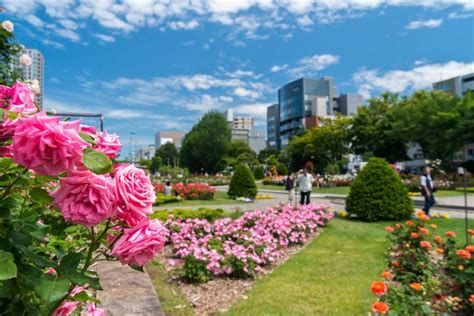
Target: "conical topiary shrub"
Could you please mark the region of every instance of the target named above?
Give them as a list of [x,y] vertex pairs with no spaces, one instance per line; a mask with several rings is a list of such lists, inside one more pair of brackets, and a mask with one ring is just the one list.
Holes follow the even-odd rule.
[[229,186],[228,195],[233,198],[242,197],[255,198],[257,192],[257,188],[252,174],[250,170],[246,165],[241,164],[237,166],[233,175]]
[[405,186],[398,175],[384,159],[376,158],[371,158],[368,163],[356,178],[351,187],[349,195],[346,200],[346,211],[350,214],[356,215],[358,219],[367,221],[390,220],[399,220],[407,218],[413,213],[414,206],[412,201]]
[[261,166],[257,166],[254,171],[254,178],[257,180],[264,179],[264,177],[265,177],[263,168]]

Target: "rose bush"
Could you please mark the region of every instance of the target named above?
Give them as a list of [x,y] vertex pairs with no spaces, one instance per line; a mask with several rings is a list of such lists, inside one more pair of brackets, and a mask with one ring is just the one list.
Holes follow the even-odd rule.
[[175,195],[187,200],[211,200],[215,198],[216,194],[216,189],[208,184],[206,183],[191,183],[187,184],[177,183],[172,186],[172,193]]

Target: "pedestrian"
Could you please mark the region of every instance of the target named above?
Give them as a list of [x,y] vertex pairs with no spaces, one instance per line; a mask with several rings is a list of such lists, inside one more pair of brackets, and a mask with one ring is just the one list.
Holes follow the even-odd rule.
[[164,192],[166,196],[170,196],[172,191],[172,188],[170,180],[167,180],[165,186],[165,192]]
[[300,189],[300,198],[301,196],[300,203],[302,205],[309,204],[310,202],[310,197],[312,188],[313,176],[305,169],[304,169],[302,174],[299,176],[298,181],[298,185]]
[[435,204],[434,190],[433,182],[431,176],[431,169],[428,165],[424,169],[423,174],[420,179],[421,191],[421,192],[425,199],[425,204],[423,210],[427,216],[428,215],[429,215],[430,208]]
[[288,191],[288,203],[291,204],[293,203],[293,199],[295,191],[294,189],[295,185],[295,178],[294,174],[290,171],[287,176],[286,179],[285,183],[286,185],[285,190]]

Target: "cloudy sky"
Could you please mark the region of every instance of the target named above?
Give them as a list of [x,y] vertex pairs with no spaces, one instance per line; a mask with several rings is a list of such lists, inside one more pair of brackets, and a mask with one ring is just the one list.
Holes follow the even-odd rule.
[[233,108],[238,114],[255,116],[257,129],[265,130],[266,106],[277,101],[277,89],[286,83],[303,76],[317,77],[332,76],[339,92],[359,92],[367,98],[388,91],[410,93],[416,89],[429,89],[432,82],[474,71],[474,0],[437,1],[427,0],[171,0],[0,0],[0,5],[7,11],[0,14],[0,19],[14,21],[16,38],[25,46],[38,49],[45,55],[45,80],[44,103],[46,110],[104,113],[106,128],[119,134],[123,143],[127,144],[132,130],[136,131],[139,145],[154,143],[154,133],[160,130],[188,130],[202,114],[210,110]]

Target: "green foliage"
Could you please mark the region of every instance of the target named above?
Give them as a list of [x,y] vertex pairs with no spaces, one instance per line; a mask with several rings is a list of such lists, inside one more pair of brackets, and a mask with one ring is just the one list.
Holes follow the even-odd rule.
[[283,175],[287,175],[288,173],[288,169],[285,164],[281,163],[280,162],[277,166],[277,171],[278,175],[283,176]]
[[155,211],[149,218],[155,219],[159,219],[165,222],[171,214],[174,218],[185,219],[205,219],[212,222],[219,218],[223,217],[224,211],[221,209],[200,208],[198,209],[185,209],[163,210]]
[[258,154],[258,158],[259,162],[264,163],[268,157],[272,156],[277,157],[279,157],[280,153],[277,149],[273,148],[268,148],[261,150]]
[[96,151],[90,148],[85,148],[83,151],[83,162],[86,167],[93,172],[97,174],[102,174],[111,173],[113,164],[111,160],[103,153],[99,151]]
[[1,250],[0,251],[0,265],[2,268],[0,271],[0,281],[2,281],[14,278],[17,276],[17,267],[14,262],[13,254],[12,253]]
[[155,174],[159,169],[162,165],[162,161],[160,157],[156,155],[153,158],[152,156],[151,162],[149,167],[150,171],[151,174]]
[[257,156],[255,152],[251,149],[249,145],[243,141],[239,140],[231,142],[230,148],[224,159],[225,166],[231,166],[235,169],[238,164],[245,164],[252,167],[258,164]]
[[12,69],[10,65],[12,64],[15,59],[17,55],[21,50],[21,47],[15,42],[14,34],[7,31],[2,27],[0,29],[0,85],[5,85],[9,86],[13,85],[16,80],[20,79],[20,75],[16,69]]
[[[466,191],[469,193],[474,193],[474,187],[468,187],[467,186]],[[460,187],[456,188],[456,191],[463,192],[465,191],[464,187]]]
[[205,261],[199,260],[194,258],[194,257],[190,255],[184,258],[183,275],[182,275],[184,279],[190,282],[202,283],[206,283],[212,278],[212,274],[206,267],[208,263]]
[[231,144],[231,133],[224,115],[218,112],[208,112],[201,119],[184,138],[180,152],[180,161],[182,165],[187,167],[192,172],[203,172],[214,173],[219,171],[219,164],[229,151]]
[[260,165],[256,167],[254,171],[254,177],[256,180],[260,180],[265,178],[264,170],[262,166],[261,167]]
[[163,177],[170,178],[174,180],[178,179],[178,181],[182,181],[183,178],[186,178],[190,176],[189,172],[187,169],[178,167],[173,167],[164,165],[159,168],[158,171],[161,175]]
[[236,168],[231,180],[231,182],[229,186],[228,195],[233,198],[242,197],[255,198],[257,192],[257,188],[252,174],[249,168],[245,165],[241,164]]
[[398,220],[407,218],[413,213],[413,203],[409,196],[406,188],[399,177],[386,161],[380,158],[371,158],[368,163],[356,178],[351,187],[349,195],[346,200],[346,211],[351,214],[356,215],[359,219],[368,221],[389,220]]
[[160,157],[164,165],[171,166],[176,166],[178,162],[179,156],[178,150],[177,149],[174,143],[169,142],[160,146],[154,155]]
[[176,196],[169,195],[165,195],[160,193],[157,193],[156,196],[155,205],[159,205],[176,202],[181,200],[181,198]]

